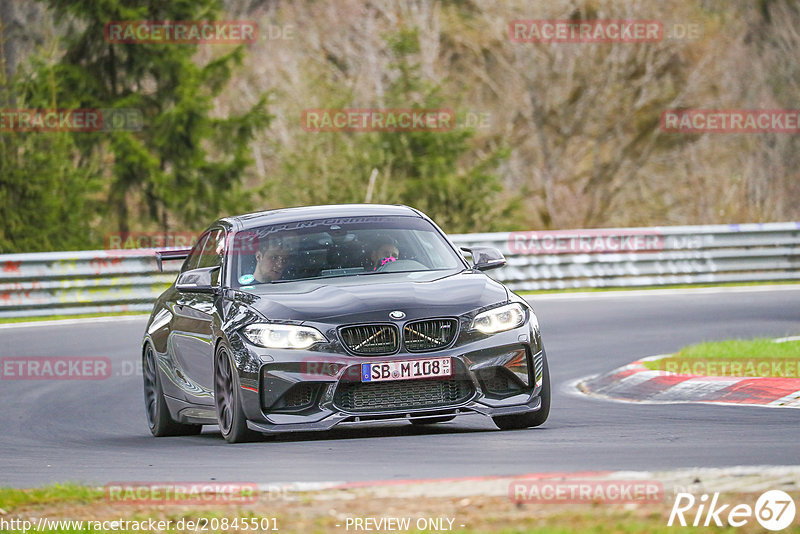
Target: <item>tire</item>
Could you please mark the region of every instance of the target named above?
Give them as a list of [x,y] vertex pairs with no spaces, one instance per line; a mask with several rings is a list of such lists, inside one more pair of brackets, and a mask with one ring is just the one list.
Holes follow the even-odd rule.
[[419,426],[429,425],[434,424],[447,422],[455,419],[455,416],[444,416],[440,417],[436,417],[424,419],[411,419],[410,422],[412,425]]
[[535,412],[503,416],[497,416],[492,418],[496,426],[502,430],[510,430],[521,429],[540,426],[546,421],[549,415],[551,391],[550,385],[549,368],[546,356],[547,355],[543,354],[543,371],[542,388],[540,393],[541,401],[541,406],[539,410]]
[[240,390],[236,371],[228,350],[221,344],[216,353],[214,371],[214,390],[215,404],[217,412],[218,424],[223,437],[229,443],[240,443],[249,441],[255,438],[257,434],[248,429],[246,419],[241,405]]
[[199,435],[202,430],[202,425],[179,423],[172,418],[165,400],[159,372],[153,347],[148,343],[143,354],[143,380],[145,408],[148,426],[154,437]]

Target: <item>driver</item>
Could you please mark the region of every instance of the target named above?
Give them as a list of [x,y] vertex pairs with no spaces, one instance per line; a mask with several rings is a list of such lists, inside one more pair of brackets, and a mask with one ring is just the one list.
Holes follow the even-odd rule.
[[257,282],[265,283],[280,280],[283,275],[289,256],[289,250],[284,244],[282,240],[274,238],[260,239],[258,250],[255,255],[256,260],[256,264],[253,276]]
[[396,241],[392,238],[385,235],[380,235],[376,240],[374,244],[373,249],[370,255],[370,260],[374,271],[387,264],[398,260],[399,256],[399,248]]

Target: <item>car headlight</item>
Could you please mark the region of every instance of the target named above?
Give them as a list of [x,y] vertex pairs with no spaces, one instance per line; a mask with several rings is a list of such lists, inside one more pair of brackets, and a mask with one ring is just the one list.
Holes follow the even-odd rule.
[[301,349],[307,348],[318,342],[326,341],[326,338],[316,329],[312,327],[282,324],[254,324],[246,327],[242,330],[243,335],[252,343],[268,348]]
[[475,316],[472,322],[471,328],[479,331],[485,334],[492,334],[512,329],[517,327],[523,324],[525,320],[525,309],[520,303],[513,303],[482,312]]

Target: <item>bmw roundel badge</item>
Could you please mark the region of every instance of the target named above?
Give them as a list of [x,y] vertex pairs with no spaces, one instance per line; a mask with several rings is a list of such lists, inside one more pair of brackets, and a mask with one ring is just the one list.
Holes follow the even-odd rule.
[[406,317],[406,314],[401,311],[397,310],[389,313],[389,315],[391,319],[400,320]]

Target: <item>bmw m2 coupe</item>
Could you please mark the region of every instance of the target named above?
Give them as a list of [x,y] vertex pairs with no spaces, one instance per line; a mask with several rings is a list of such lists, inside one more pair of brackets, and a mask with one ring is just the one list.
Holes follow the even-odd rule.
[[401,420],[417,425],[439,423],[470,414],[487,415],[501,430],[541,426],[549,415],[550,391],[548,365],[536,315],[527,302],[484,273],[506,264],[500,251],[486,247],[466,248],[470,261],[427,216],[407,206],[342,205],[282,209],[219,219],[204,232],[191,250],[159,250],[156,261],[184,260],[175,283],[157,299],[146,329],[142,346],[144,393],[147,420],[153,436],[198,434],[204,425],[217,425],[227,442],[242,442],[259,433],[327,430],[336,426]]

